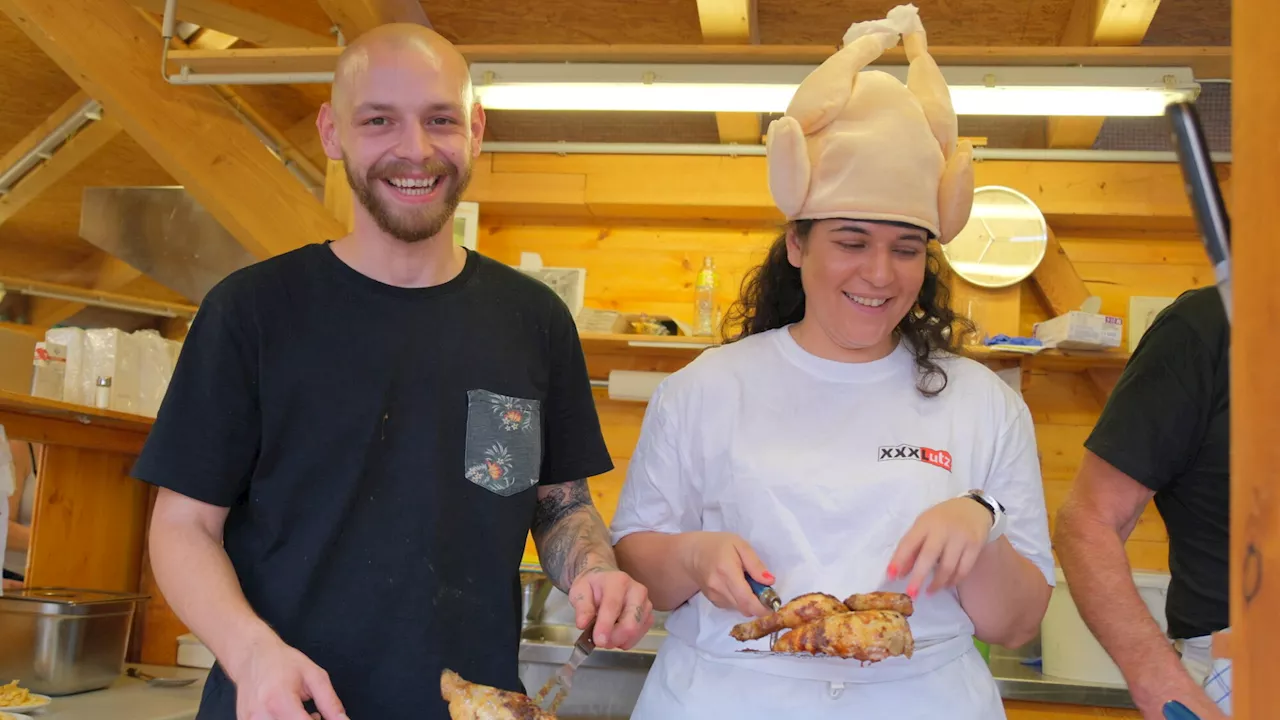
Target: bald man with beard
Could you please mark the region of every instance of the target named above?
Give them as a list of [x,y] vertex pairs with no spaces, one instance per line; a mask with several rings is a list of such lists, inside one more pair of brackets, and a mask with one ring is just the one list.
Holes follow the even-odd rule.
[[517,664],[521,607],[518,568],[531,530],[546,574],[569,596],[581,628],[594,618],[597,646],[631,648],[653,623],[646,589],[617,568],[607,531],[587,491],[586,479],[611,470],[573,317],[549,287],[452,242],[453,215],[479,153],[486,117],[473,95],[467,63],[450,43],[424,26],[389,24],[366,33],[345,49],[317,126],[328,157],[342,160],[357,201],[350,235],[303,247],[232,273],[205,296],[134,475],[160,487],[150,533],[151,563],[166,602],[218,659],[205,687],[197,720],[370,720],[445,720],[449,716],[438,689],[442,670],[449,667],[467,680],[520,692]]

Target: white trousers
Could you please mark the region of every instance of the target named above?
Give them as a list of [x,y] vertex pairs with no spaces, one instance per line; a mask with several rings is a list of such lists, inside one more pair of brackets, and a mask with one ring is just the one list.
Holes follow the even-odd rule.
[[858,720],[862,718],[892,718],[896,720],[1005,720],[1006,716],[998,688],[984,660],[976,648],[935,671],[910,678],[874,683],[836,683],[771,675],[734,665],[704,659],[691,647],[675,637],[668,637],[657,656],[630,720],[706,720],[710,718],[732,718],[736,720],[777,720],[781,718],[802,718],[806,720]]
[[1181,656],[1182,663],[1197,683],[1201,684],[1209,698],[1227,715],[1231,715],[1232,673],[1230,660],[1212,658],[1211,635],[1199,637],[1176,641],[1175,645]]

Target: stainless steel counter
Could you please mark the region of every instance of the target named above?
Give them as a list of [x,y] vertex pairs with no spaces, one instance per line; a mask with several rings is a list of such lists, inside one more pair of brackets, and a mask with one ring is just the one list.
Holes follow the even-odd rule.
[[993,648],[989,666],[1004,699],[1100,707],[1135,709],[1135,705],[1127,688],[1123,686],[1096,684],[1044,675],[1037,666],[1023,665],[1024,656]]
[[54,697],[45,709],[33,713],[32,718],[42,720],[195,720],[208,670],[180,667],[140,665],[129,664],[157,677],[180,677],[196,679],[194,684],[182,687],[151,687],[143,681],[123,675],[107,688],[73,695]]
[[[666,635],[661,629],[651,632],[631,651],[597,649],[585,661],[575,680],[574,691],[561,709],[560,717],[579,719],[626,720],[639,694],[644,680]],[[993,647],[989,665],[1003,699],[1111,708],[1135,708],[1126,687],[1093,684],[1043,675],[1036,666],[1024,665],[1022,661],[1037,650],[1035,643],[1022,652]],[[530,625],[524,629],[519,655],[521,676],[529,693],[533,693],[568,659],[579,631],[570,625]]]

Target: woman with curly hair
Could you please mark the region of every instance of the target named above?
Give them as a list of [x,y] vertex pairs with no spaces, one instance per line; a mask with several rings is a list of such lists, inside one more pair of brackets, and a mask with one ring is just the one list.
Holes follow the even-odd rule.
[[[1014,647],[1035,638],[1055,580],[1032,420],[1020,396],[989,369],[956,353],[967,323],[950,310],[933,243],[946,243],[966,224],[974,197],[970,149],[958,139],[946,83],[930,57],[914,6],[903,6],[879,22],[854,24],[840,49],[801,84],[785,116],[771,126],[767,137],[770,192],[789,221],[762,264],[749,275],[729,320],[736,328],[726,345],[708,351],[664,381],[651,398],[612,528],[621,567],[648,587],[655,609],[671,611],[664,642],[631,718],[635,720],[680,720],[710,717],[823,719],[874,717],[986,720],[1005,717],[997,686],[972,639]],[[888,592],[909,595],[908,608],[885,622],[909,623],[910,643],[891,643],[870,663],[834,656],[798,657],[772,653],[768,630],[745,634],[734,627],[769,614],[745,578],[773,587],[783,603],[811,592],[841,600],[862,593]],[[910,65],[907,82],[863,68],[902,34]],[[809,638],[818,645],[834,642],[831,634]]]

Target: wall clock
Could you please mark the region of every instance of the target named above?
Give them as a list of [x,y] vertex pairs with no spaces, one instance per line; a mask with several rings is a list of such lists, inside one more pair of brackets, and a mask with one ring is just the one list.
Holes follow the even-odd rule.
[[949,243],[942,246],[945,257],[954,272],[973,285],[989,288],[1001,288],[1013,286],[1030,276],[1042,261],[1047,247],[1048,229],[1044,216],[1032,200],[1018,191],[1003,186],[985,186],[976,189],[970,219],[960,233]]

